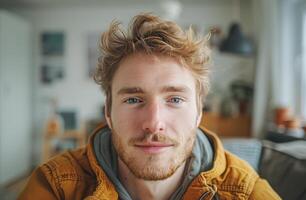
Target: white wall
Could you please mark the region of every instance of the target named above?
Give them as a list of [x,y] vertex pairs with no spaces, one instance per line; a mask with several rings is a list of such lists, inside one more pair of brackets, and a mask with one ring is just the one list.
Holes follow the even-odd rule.
[[[35,133],[37,137],[36,145],[34,150],[38,159],[39,157],[43,124],[48,114],[48,106],[47,99],[53,96],[57,96],[59,101],[59,107],[64,109],[75,108],[78,112],[80,119],[85,120],[98,115],[98,110],[104,101],[104,97],[93,80],[89,79],[87,75],[87,62],[86,39],[88,33],[97,31],[101,32],[105,30],[111,21],[115,18],[120,20],[126,25],[134,14],[145,11],[152,11],[161,15],[160,5],[148,4],[146,5],[125,5],[121,7],[107,5],[93,6],[53,7],[46,7],[20,8],[13,10],[28,19],[32,22],[34,28],[33,33],[33,37],[35,41],[34,58],[35,77],[34,82],[34,109]],[[218,3],[207,3],[190,5],[184,5],[181,16],[177,22],[184,26],[191,24],[196,24],[201,31],[206,31],[211,25],[219,25],[226,33],[228,27],[231,22],[240,20],[239,6],[236,1],[227,1],[228,3],[219,4]],[[43,62],[40,53],[40,34],[45,31],[63,31],[66,36],[65,56],[64,60],[65,66],[65,79],[49,86],[42,85],[39,79],[40,67]]]
[[29,23],[25,20],[5,11],[0,10],[0,95],[0,185],[5,184],[9,181],[27,173],[30,167],[31,155],[31,138],[32,134],[31,125],[32,121],[31,120],[31,92],[31,51],[28,49],[31,49],[31,30]]
[[303,38],[302,53],[303,53],[302,58],[302,66],[304,66],[305,67],[301,67],[301,81],[302,83],[300,89],[301,99],[301,103],[300,107],[301,109],[301,113],[303,113],[303,120],[304,118],[306,122],[306,89],[305,91],[306,85],[306,2],[304,7],[305,9],[305,11],[303,17],[303,29],[302,33],[303,35],[302,40]]

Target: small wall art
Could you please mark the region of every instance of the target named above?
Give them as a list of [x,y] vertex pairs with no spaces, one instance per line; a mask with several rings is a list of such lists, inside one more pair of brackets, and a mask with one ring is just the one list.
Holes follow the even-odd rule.
[[41,39],[41,61],[42,61],[40,69],[40,79],[42,83],[47,85],[52,83],[65,77],[64,63],[65,43],[65,36],[64,32],[58,31],[44,31],[46,32],[42,32],[40,37]]
[[64,52],[64,46],[65,36],[63,32],[43,32],[41,35],[42,53],[42,55],[49,56],[63,56]]

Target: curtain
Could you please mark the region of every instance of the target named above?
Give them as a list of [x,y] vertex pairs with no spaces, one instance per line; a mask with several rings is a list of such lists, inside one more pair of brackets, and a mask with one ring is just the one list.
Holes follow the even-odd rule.
[[278,0],[257,0],[253,2],[254,23],[256,32],[255,35],[255,39],[258,45],[257,50],[257,58],[256,63],[254,100],[253,113],[253,117],[252,128],[253,136],[258,137],[263,136],[265,124],[267,120],[268,109],[269,110],[271,106],[270,101],[273,96],[277,97],[278,85],[276,84],[276,80],[279,75],[276,69],[278,65],[278,61],[280,56],[278,51],[279,47],[279,35],[278,35],[280,27],[279,24],[278,11]]
[[301,97],[303,89],[301,75],[302,63],[300,58],[302,53],[302,47],[301,43],[302,35],[302,24],[301,15],[302,11],[301,6],[303,4],[301,0],[253,0],[254,23],[256,32],[255,39],[258,45],[257,50],[255,84],[252,131],[254,136],[259,138],[264,136],[268,121],[272,121],[273,117],[273,109],[277,107],[287,107],[296,115],[300,115],[301,105],[306,103],[301,101]]

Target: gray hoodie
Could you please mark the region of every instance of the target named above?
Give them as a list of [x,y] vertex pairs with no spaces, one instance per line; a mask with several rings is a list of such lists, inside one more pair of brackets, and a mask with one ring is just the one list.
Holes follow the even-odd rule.
[[[188,186],[197,175],[201,172],[206,171],[212,168],[213,159],[214,155],[213,148],[210,142],[204,133],[198,128],[196,138],[191,157],[188,159],[187,164],[185,168],[183,182],[171,196],[170,200],[177,200],[182,198]],[[132,200],[129,194],[125,188],[121,183],[119,179],[118,172],[118,166],[117,153],[112,144],[111,135],[110,129],[106,127],[97,134],[94,139],[94,151],[99,164],[115,187],[121,200]]]

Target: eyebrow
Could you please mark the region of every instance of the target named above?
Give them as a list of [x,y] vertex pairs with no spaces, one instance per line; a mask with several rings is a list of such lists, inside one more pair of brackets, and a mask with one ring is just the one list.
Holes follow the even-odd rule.
[[[173,92],[179,92],[183,93],[185,92],[189,92],[192,90],[188,87],[184,86],[163,86],[161,90],[162,93]],[[122,87],[117,93],[118,95],[129,94],[140,94],[145,93],[143,89],[139,87]]]
[[185,92],[189,92],[192,90],[188,87],[184,86],[166,86],[162,88],[161,92],[165,93],[168,92],[179,92],[183,93]]
[[117,93],[118,95],[129,94],[144,93],[144,91],[139,87],[123,87],[125,88],[121,88]]

